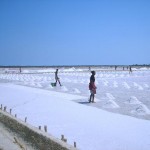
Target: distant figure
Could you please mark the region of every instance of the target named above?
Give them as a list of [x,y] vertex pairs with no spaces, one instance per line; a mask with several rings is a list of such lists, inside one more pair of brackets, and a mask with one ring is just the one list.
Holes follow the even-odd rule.
[[60,86],[62,86],[59,79],[58,74],[58,69],[56,69],[55,76],[56,84],[57,86],[57,81],[58,81]]
[[91,71],[92,74],[90,78],[89,89],[91,94],[90,97],[89,102],[94,102],[94,98],[96,93],[95,78],[95,73],[96,75],[95,71]]
[[91,67],[89,67],[89,71],[91,71]]
[[117,66],[115,66],[115,70],[117,70]]
[[132,73],[132,69],[130,65],[129,70],[129,74]]
[[124,66],[123,69],[124,71]]

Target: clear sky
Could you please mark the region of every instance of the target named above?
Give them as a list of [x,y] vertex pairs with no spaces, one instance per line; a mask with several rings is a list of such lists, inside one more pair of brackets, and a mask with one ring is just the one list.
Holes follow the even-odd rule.
[[120,65],[143,64],[150,64],[150,0],[0,0],[0,65]]

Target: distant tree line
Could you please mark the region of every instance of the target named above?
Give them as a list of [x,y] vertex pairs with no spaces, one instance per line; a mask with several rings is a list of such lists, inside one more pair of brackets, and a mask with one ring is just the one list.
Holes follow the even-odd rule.
[[47,66],[49,65],[34,66],[28,66],[30,65],[26,66],[18,66],[20,65],[14,66],[0,66],[0,68],[53,68],[68,67],[66,68],[73,67],[116,67],[114,66],[121,67],[132,66],[132,67],[136,66],[137,67],[146,67],[144,66],[149,67],[150,67],[150,64],[134,64],[132,65],[53,65]]

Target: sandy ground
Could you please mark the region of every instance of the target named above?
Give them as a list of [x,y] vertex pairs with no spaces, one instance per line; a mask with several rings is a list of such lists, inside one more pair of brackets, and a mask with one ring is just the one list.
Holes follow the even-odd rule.
[[[23,139],[16,134],[12,132],[10,132],[10,130],[5,127],[1,122],[0,125],[0,150],[35,150],[28,144],[30,143],[26,143],[24,140],[23,142]],[[17,142],[15,140],[16,138]],[[21,143],[22,147],[20,145]]]

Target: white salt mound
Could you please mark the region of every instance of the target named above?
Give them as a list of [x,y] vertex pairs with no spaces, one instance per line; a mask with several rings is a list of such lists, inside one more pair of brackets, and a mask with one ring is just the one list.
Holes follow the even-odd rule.
[[78,93],[76,94],[82,93],[76,88],[75,88],[71,91],[74,93]]
[[62,86],[61,88],[62,89],[60,90],[65,92],[69,90],[64,86]]
[[127,103],[134,104],[141,104],[141,103],[135,96],[131,96],[127,101]]

